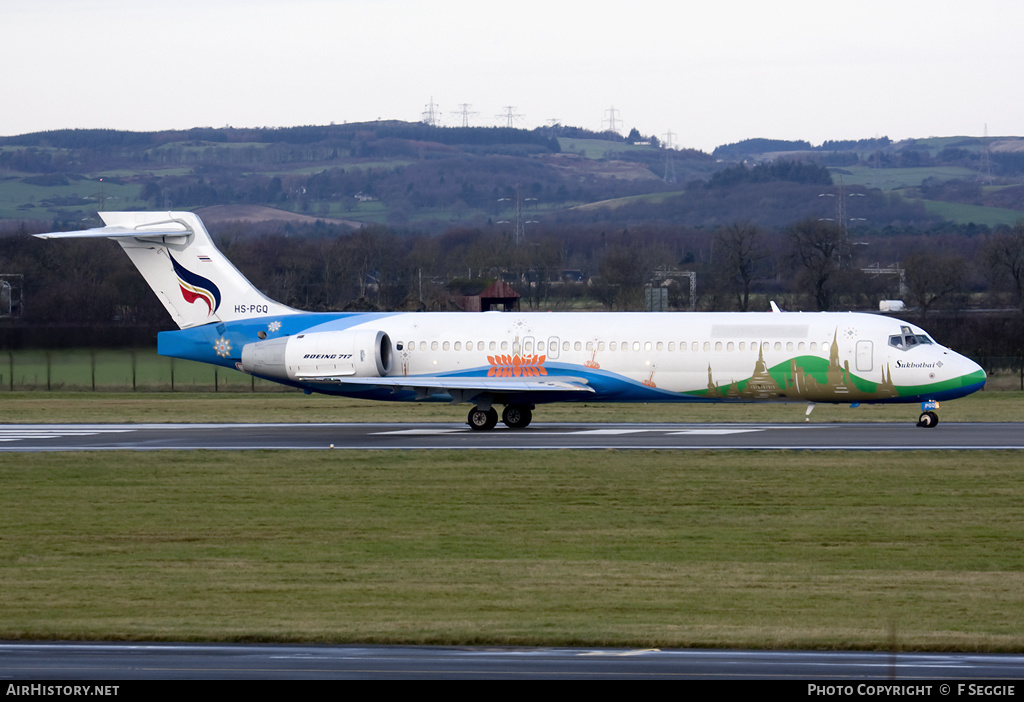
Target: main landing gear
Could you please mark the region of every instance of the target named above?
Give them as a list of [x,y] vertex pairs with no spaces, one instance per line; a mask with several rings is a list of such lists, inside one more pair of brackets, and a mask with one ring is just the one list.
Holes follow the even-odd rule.
[[[524,405],[507,405],[502,412],[501,420],[509,429],[522,429],[529,425],[532,420],[532,406]],[[490,430],[496,426],[498,419],[497,411],[492,407],[485,408],[477,406],[468,411],[467,424],[474,430]]]
[[938,416],[934,410],[939,409],[939,403],[935,401],[926,401],[921,403],[921,413],[917,422],[917,427],[926,428],[934,428],[939,422]]

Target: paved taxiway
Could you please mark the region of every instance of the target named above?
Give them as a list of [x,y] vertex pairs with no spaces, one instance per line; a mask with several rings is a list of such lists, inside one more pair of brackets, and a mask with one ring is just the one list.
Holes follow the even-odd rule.
[[476,432],[461,424],[126,424],[0,425],[0,451],[46,451],[199,449],[222,450],[268,449],[318,450],[335,449],[590,449],[847,450],[963,450],[1024,449],[1024,423],[944,423],[933,429],[919,429],[911,423],[785,424],[536,424],[525,430],[512,430],[501,427],[489,432]]
[[[701,650],[558,649],[455,647],[267,645],[204,644],[0,642],[0,677],[16,680],[131,680],[384,679],[687,679],[835,680],[882,681],[891,686],[905,679],[915,685],[932,680],[937,696],[942,680],[997,680],[1014,687],[1013,697],[1022,684],[1005,681],[1024,680],[1024,656],[1011,654],[759,651]],[[955,696],[957,683],[950,684]]]

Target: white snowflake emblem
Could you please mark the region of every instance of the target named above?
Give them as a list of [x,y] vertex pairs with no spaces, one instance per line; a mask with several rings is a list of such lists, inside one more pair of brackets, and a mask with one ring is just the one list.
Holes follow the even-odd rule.
[[513,335],[513,334],[522,333],[528,334],[532,332],[532,329],[529,325],[526,320],[520,318],[515,320],[508,331],[508,334]]
[[272,321],[268,326],[268,330],[271,332],[278,332],[281,328],[281,321]]
[[232,347],[227,339],[222,337],[214,343],[213,347],[218,356],[225,357],[229,357]]

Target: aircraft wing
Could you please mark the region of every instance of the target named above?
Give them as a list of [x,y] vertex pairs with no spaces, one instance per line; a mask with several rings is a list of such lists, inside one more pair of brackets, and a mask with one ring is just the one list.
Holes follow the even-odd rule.
[[444,393],[449,394],[457,401],[466,401],[479,394],[489,392],[507,393],[554,392],[576,392],[595,393],[583,378],[564,376],[555,376],[520,378],[430,376],[366,377],[338,376],[321,376],[317,377],[299,376],[301,380],[309,382],[332,383],[343,385],[359,385],[371,387],[390,388],[395,391],[402,389],[414,390],[422,398]]

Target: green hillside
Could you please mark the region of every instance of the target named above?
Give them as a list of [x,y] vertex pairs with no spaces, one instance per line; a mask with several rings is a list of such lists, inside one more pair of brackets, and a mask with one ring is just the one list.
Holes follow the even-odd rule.
[[[0,220],[91,221],[100,209],[193,209],[215,206],[258,206],[317,218],[439,231],[455,227],[493,226],[513,220],[518,199],[532,222],[586,223],[589,204],[606,203],[605,216],[707,227],[742,219],[773,227],[821,215],[818,182],[785,174],[751,178],[763,164],[797,162],[828,168],[834,185],[859,193],[884,192],[901,196],[856,217],[877,226],[926,221],[976,222],[992,226],[1013,221],[1024,208],[1020,201],[991,201],[939,184],[980,182],[1005,187],[1024,184],[1024,139],[935,138],[894,143],[885,138],[821,144],[754,139],[716,149],[714,156],[696,151],[663,148],[654,137],[627,140],[619,135],[558,126],[531,130],[507,128],[439,128],[416,123],[382,122],[273,129],[199,129],[171,132],[136,133],[107,130],[69,130],[0,138]],[[892,208],[899,202],[907,203],[901,213]],[[721,179],[722,172],[740,176]]]

